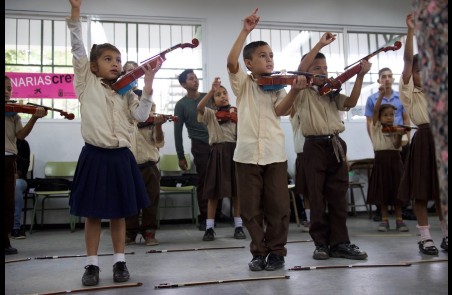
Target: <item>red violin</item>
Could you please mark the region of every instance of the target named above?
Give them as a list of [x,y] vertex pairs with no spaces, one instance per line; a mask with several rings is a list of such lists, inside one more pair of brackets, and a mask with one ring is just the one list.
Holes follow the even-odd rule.
[[[361,71],[361,65],[357,64],[337,77],[333,79],[333,78],[327,80],[324,85],[323,84],[319,89],[320,96],[321,95],[327,94],[333,90],[340,90],[342,84],[357,74]],[[402,45],[400,41],[396,41],[393,46],[384,47],[379,49],[365,57],[354,63],[344,68],[344,70],[348,68],[354,64],[359,62],[362,60],[367,60],[381,52],[386,52],[390,50],[394,51],[400,49]]]
[[217,117],[218,122],[222,123],[226,122],[231,121],[234,123],[236,123],[238,122],[237,113],[237,109],[236,107],[232,107],[230,108],[235,110],[232,112],[229,111],[231,110],[220,110],[215,113],[216,119]]
[[52,111],[56,111],[60,113],[65,119],[72,120],[75,118],[74,114],[65,112],[65,111],[49,107],[36,104],[28,103],[27,104],[27,105],[20,104],[7,102],[6,104],[5,102],[5,112],[21,113],[34,114],[35,114],[38,107],[42,107],[43,108],[47,111],[51,110]]
[[395,133],[408,132],[412,130],[413,129],[417,129],[417,127],[415,126],[397,125],[393,126],[393,125],[391,126],[382,126],[382,132],[385,133]]
[[137,127],[139,128],[143,128],[152,125],[154,125],[155,117],[155,115],[163,116],[163,117],[165,120],[166,121],[162,123],[169,121],[177,122],[178,120],[178,116],[159,114],[155,114],[150,116],[149,117],[146,121],[137,123]]
[[285,74],[279,74],[282,72],[273,72],[272,74],[260,76],[257,80],[258,85],[262,86],[263,90],[278,90],[283,88],[287,85],[292,85],[299,75],[307,76],[308,84],[311,79],[316,78],[326,78],[326,76],[324,75],[308,73],[309,72],[290,71]]
[[133,70],[128,72],[124,75],[118,78],[118,80],[110,86],[115,90],[115,91],[122,95],[124,94],[134,86],[133,82],[145,74],[144,69],[143,71],[143,66],[151,66],[153,69],[157,64],[157,60],[165,61],[166,59],[165,55],[170,52],[178,48],[196,48],[199,44],[198,39],[194,38],[191,43],[182,43],[175,45],[168,49],[146,60],[142,61],[143,64]]

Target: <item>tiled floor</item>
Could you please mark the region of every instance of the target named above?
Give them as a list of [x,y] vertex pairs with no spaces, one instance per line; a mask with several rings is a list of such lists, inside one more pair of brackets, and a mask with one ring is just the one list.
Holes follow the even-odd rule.
[[[367,252],[369,256],[364,262],[336,258],[320,261],[311,259],[314,248],[309,236],[293,223],[290,227],[285,269],[274,271],[250,272],[247,265],[252,257],[248,249],[250,240],[236,240],[232,238],[233,230],[232,224],[221,223],[217,224],[215,242],[202,242],[203,233],[191,224],[163,224],[157,235],[160,245],[152,247],[141,245],[126,246],[126,256],[131,278],[127,284],[143,283],[137,287],[105,289],[110,286],[122,286],[112,280],[112,269],[113,259],[111,255],[99,257],[101,290],[81,293],[86,294],[164,294],[178,295],[211,294],[215,295],[230,294],[238,295],[245,294],[265,295],[290,294],[448,294],[448,286],[448,253],[440,249],[439,256],[426,256],[419,252],[417,243],[419,239],[415,221],[406,221],[410,229],[409,233],[400,233],[394,230],[382,234],[376,231],[378,223],[371,220],[365,214],[348,218],[348,225],[351,241]],[[23,240],[12,240],[12,245],[19,250],[19,254],[6,256],[6,261],[31,257],[30,260],[9,263],[5,264],[5,294],[28,294],[60,292],[83,289],[81,281],[85,263],[85,257],[45,259],[34,259],[41,256],[85,255],[83,229],[70,233],[69,229],[48,229],[36,231]],[[112,249],[109,230],[106,226],[102,231],[99,253],[112,254]],[[431,232],[438,249],[442,238],[438,220],[435,216],[430,216]],[[317,266],[322,268],[301,271],[289,270],[295,266]],[[164,283],[186,285],[168,289],[154,289]],[[154,253],[145,253],[150,250],[187,250],[191,251],[174,251]],[[389,266],[411,260],[411,266]],[[222,249],[201,250],[205,247]],[[380,268],[381,264],[389,265]],[[391,225],[394,229],[394,220]]]

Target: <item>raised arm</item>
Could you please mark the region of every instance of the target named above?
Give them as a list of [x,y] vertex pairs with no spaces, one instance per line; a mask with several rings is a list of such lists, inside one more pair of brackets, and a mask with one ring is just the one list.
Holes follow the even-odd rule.
[[345,100],[344,105],[344,107],[351,108],[355,107],[360,96],[364,77],[366,73],[370,70],[371,66],[371,62],[370,64],[367,60],[361,60],[361,69],[359,73],[358,73],[351,93],[349,98]]
[[301,61],[298,68],[298,71],[307,72],[309,68],[314,60],[317,54],[324,46],[328,45],[333,42],[336,38],[336,35],[335,35],[330,32],[325,32],[322,36],[320,40],[316,44],[307,54]]
[[413,56],[413,43],[414,25],[413,16],[414,15],[410,14],[406,16],[406,23],[408,28],[407,33],[404,52],[404,67],[402,73],[402,77],[404,84],[408,84],[412,74]]
[[69,0],[69,1],[71,5],[71,18],[72,20],[76,20],[80,18],[80,8],[82,0]]
[[372,120],[374,127],[379,120],[379,111],[381,104],[383,98],[385,93],[384,87],[385,86],[381,85],[379,87],[379,94],[377,98],[377,100],[374,107],[373,116],[373,120]]
[[258,8],[256,8],[254,12],[243,20],[243,27],[239,34],[239,35],[233,45],[227,58],[227,67],[230,72],[234,74],[238,72],[239,66],[239,58],[243,47],[247,37],[250,32],[255,28],[258,23],[260,18],[257,14]]
[[212,82],[212,87],[210,91],[204,96],[198,104],[197,106],[197,110],[202,114],[204,114],[205,107],[210,99],[214,96],[215,91],[218,89],[221,84],[221,82],[220,77],[215,77],[213,84]]

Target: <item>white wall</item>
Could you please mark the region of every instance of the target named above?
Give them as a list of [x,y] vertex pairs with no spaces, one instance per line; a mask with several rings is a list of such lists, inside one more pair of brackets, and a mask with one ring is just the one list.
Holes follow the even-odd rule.
[[[284,0],[277,1],[259,0],[227,0],[167,0],[163,1],[135,0],[122,1],[112,0],[85,0],[82,6],[82,15],[96,15],[117,20],[141,20],[150,21],[162,19],[189,20],[196,20],[205,24],[201,45],[204,53],[204,85],[210,85],[214,77],[219,76],[227,82],[226,58],[230,48],[242,26],[241,20],[258,6],[262,23],[277,23],[290,26],[303,24],[313,26],[335,26],[340,25],[362,27],[379,27],[382,31],[390,29],[405,30],[405,15],[411,10],[410,1],[375,0],[330,0],[320,1]],[[44,164],[47,160],[76,160],[84,143],[80,133],[80,124],[79,120],[65,121],[39,120],[34,129],[28,138],[32,151],[36,156],[35,177],[42,177]],[[66,17],[70,12],[69,2],[62,0],[5,0],[5,15],[33,15],[39,18],[47,16],[56,17]],[[345,131],[342,135],[348,145],[348,159],[356,159],[373,157],[372,147],[366,132],[364,122],[347,123]],[[287,118],[282,118],[282,125],[286,133],[286,146],[289,162],[289,172],[293,175],[295,157],[290,124]],[[166,144],[161,153],[175,153],[172,122],[164,124]],[[190,152],[190,143],[184,130],[186,152]]]

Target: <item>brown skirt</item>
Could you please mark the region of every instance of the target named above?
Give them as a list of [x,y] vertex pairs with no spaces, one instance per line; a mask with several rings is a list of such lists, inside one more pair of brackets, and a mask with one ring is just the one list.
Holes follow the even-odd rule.
[[430,124],[421,124],[414,135],[410,145],[410,149],[405,162],[404,170],[399,188],[398,197],[401,201],[415,200],[417,199],[426,201],[439,199],[439,188],[438,173],[436,159],[434,139],[430,128]]
[[400,151],[396,150],[383,150],[375,152],[375,157],[374,164],[369,181],[367,199],[367,204],[380,205],[407,205],[396,199],[397,197],[398,189],[403,171],[403,164],[401,158]]
[[212,145],[210,150],[209,159],[207,163],[206,174],[204,184],[204,191],[203,193],[204,199],[221,199],[221,198],[237,196],[237,189],[235,171],[235,164],[233,160],[233,156],[236,145],[236,142],[225,142],[223,143],[217,143]]

